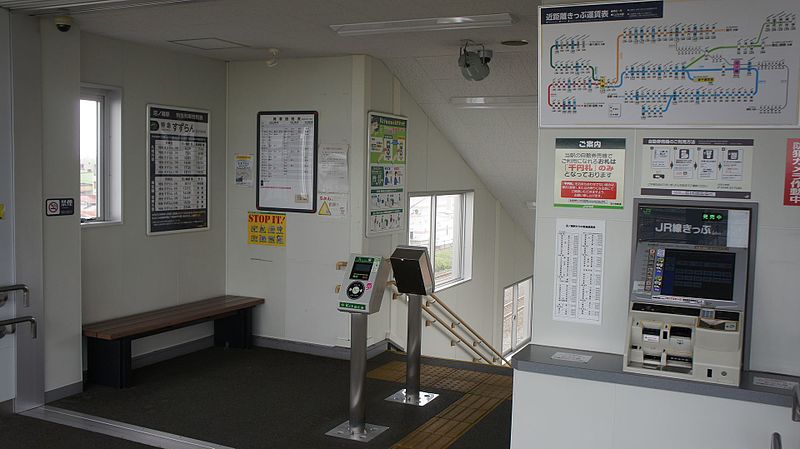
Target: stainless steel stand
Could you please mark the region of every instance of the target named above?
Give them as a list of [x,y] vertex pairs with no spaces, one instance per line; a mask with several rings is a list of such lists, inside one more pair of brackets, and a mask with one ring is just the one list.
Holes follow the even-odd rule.
[[368,442],[389,428],[385,426],[380,426],[366,423],[365,391],[367,355],[367,334],[368,314],[351,313],[351,347],[350,370],[350,389],[349,420],[343,423],[326,433],[325,435],[346,439],[364,442]]
[[425,406],[436,398],[439,394],[424,392],[420,392],[421,360],[421,330],[422,312],[421,295],[409,294],[408,297],[407,342],[406,383],[406,388],[399,391],[385,399],[391,402],[396,402],[419,406]]

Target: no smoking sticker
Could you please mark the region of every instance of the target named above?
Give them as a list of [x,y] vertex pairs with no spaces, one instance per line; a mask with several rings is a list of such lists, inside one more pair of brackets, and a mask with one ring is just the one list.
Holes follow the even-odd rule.
[[46,216],[67,216],[74,215],[75,210],[74,205],[74,199],[70,198],[66,198],[62,199],[47,199],[45,206]]

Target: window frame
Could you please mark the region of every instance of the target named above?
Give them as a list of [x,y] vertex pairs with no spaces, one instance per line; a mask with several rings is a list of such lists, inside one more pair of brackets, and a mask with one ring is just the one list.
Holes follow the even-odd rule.
[[[428,249],[432,267],[434,271],[434,292],[439,292],[472,280],[472,265],[474,214],[474,190],[456,190],[454,191],[438,191],[412,192],[407,195],[408,209],[406,228],[406,239],[410,244],[411,223],[410,225],[411,204],[412,198],[429,197],[431,203],[429,222],[430,229],[429,234],[429,245]],[[440,283],[436,282],[435,264],[436,256],[436,219],[439,197],[460,195],[460,221],[458,228],[458,237],[460,244],[458,251],[454,251],[454,257],[457,252],[460,269],[460,275],[456,278]]]
[[[533,303],[533,276],[528,276],[503,288],[501,293],[500,310],[501,332],[500,336],[501,340],[501,354],[505,357],[518,351],[528,344],[532,341]],[[528,325],[528,336],[523,340],[517,343],[518,332],[517,319],[519,308],[518,302],[520,286],[524,283],[530,281],[530,287],[527,307],[525,311],[526,317],[525,321]],[[504,323],[506,318],[505,313],[505,291],[512,288],[512,304],[511,327],[511,344],[508,350],[504,350],[503,345],[503,337],[505,333]]]
[[98,115],[98,144],[97,167],[99,172],[97,178],[97,218],[91,219],[80,218],[81,226],[85,228],[122,223],[122,175],[121,146],[122,92],[120,88],[94,84],[82,83],[80,89],[80,100],[99,101],[101,110]]

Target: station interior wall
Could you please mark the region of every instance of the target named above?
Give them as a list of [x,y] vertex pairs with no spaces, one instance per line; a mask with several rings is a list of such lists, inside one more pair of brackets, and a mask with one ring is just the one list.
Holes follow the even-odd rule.
[[[366,167],[366,115],[372,110],[409,116],[408,192],[474,190],[473,279],[441,292],[441,297],[498,347],[501,335],[500,323],[502,288],[532,275],[532,243],[382,62],[369,56],[284,60],[274,69],[261,62],[224,62],[84,33],[76,26],[68,33],[57,32],[48,20],[12,14],[12,59],[14,104],[15,188],[17,204],[24,204],[17,217],[16,247],[32,250],[18,253],[19,279],[25,279],[34,288],[33,300],[44,301],[45,385],[47,392],[81,385],[85,361],[81,331],[82,324],[227,294],[262,296],[268,301],[253,317],[256,340],[300,342],[329,348],[349,347],[349,317],[335,309],[335,288],[344,273],[334,266],[354,251],[389,256],[394,246],[407,242],[404,234],[366,239],[363,220]],[[233,185],[233,155],[255,153],[256,113],[262,110],[319,110],[320,114],[319,144],[338,143],[349,145],[350,213],[342,218],[289,213],[286,248],[257,247],[246,244],[247,211],[255,209],[255,191]],[[147,103],[206,109],[211,112],[209,167],[210,231],[146,236],[146,108]],[[78,215],[43,219],[43,197],[78,197],[79,169],[78,101],[81,82],[112,87],[122,90],[122,222],[81,226]],[[390,339],[403,348],[405,344],[405,305],[387,294],[381,311],[370,318],[369,345]],[[190,342],[208,340],[214,329],[207,323],[134,341],[133,356],[140,357]],[[472,359],[440,332],[426,327],[422,354],[440,357]]]

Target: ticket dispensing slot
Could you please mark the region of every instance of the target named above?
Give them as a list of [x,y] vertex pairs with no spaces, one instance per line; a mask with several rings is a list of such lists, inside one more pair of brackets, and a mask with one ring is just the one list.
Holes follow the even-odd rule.
[[753,250],[751,223],[754,218],[755,206],[743,203],[649,202],[636,202],[636,233],[632,257],[628,342],[624,356],[624,370],[641,373],[734,385],[739,384],[744,342],[744,321],[748,299],[750,257]]

